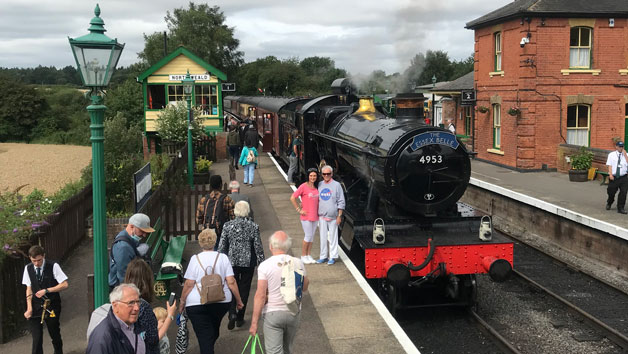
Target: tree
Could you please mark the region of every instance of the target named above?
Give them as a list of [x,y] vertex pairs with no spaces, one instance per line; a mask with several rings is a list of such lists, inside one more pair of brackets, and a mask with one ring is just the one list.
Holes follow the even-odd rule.
[[8,77],[0,77],[0,109],[0,142],[11,140],[21,141],[28,140],[32,130],[36,126],[38,118],[47,108],[46,102],[34,88],[27,86]]
[[453,72],[451,80],[454,80],[465,75],[474,70],[474,55],[472,54],[468,57],[460,61],[456,61],[452,63],[453,68]]
[[107,107],[106,113],[107,117],[113,117],[120,113],[125,117],[129,125],[137,124],[138,125],[142,124],[144,119],[142,87],[134,78],[130,77],[125,81],[112,89],[108,90],[104,103]]
[[447,53],[443,51],[435,51],[427,50],[425,58],[425,65],[424,69],[419,77],[418,85],[432,84],[432,77],[436,77],[438,82],[447,81],[451,80],[454,71]]
[[[182,45],[208,63],[231,75],[243,62],[243,53],[237,50],[240,41],[234,37],[234,28],[228,27],[225,23],[225,16],[218,6],[211,7],[207,4],[197,5],[190,1],[188,9],[181,8],[175,9],[171,14],[168,10],[165,20],[168,28],[169,48],[175,48]],[[162,33],[156,33],[149,35],[144,35],[145,43],[144,51],[139,53],[139,57],[150,65],[157,63],[163,56],[163,40]]]

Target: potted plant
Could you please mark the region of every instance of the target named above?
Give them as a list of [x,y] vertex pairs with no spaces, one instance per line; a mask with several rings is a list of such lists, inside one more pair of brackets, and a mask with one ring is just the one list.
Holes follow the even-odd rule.
[[478,106],[478,111],[481,113],[487,113],[489,110],[489,108],[484,106]]
[[214,162],[207,160],[205,157],[201,156],[195,161],[194,167],[195,171],[194,172],[194,184],[208,184],[210,175],[210,168],[213,163]]
[[518,116],[521,112],[521,110],[517,107],[511,107],[507,112],[509,115],[514,116]]
[[569,171],[569,177],[570,181],[575,182],[586,182],[588,179],[588,170],[592,167],[593,157],[593,153],[589,151],[583,146],[582,146],[577,154],[570,156],[571,164],[571,168]]

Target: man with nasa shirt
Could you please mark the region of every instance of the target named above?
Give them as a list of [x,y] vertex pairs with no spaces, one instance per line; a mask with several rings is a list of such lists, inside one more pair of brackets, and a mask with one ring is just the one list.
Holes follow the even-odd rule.
[[320,259],[315,263],[319,264],[326,263],[329,265],[333,265],[338,257],[338,226],[341,222],[342,213],[345,207],[345,202],[344,193],[339,182],[332,179],[333,173],[332,166],[326,165],[320,170],[324,180],[318,185],[319,197],[318,213],[319,217],[320,247]]

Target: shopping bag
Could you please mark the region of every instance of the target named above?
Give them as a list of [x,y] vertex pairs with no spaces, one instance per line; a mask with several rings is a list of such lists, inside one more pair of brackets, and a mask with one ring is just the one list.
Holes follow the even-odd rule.
[[[250,335],[245,345],[241,354],[244,354],[247,349],[250,343],[251,345],[250,350],[250,354],[256,354],[256,347],[259,347],[260,352],[263,354],[263,350],[261,341],[258,334],[254,336]],[[252,338],[253,340],[251,344],[251,342]]]
[[179,328],[178,329],[176,339],[175,350],[176,354],[184,354],[187,352],[189,341],[189,337],[187,324],[187,320],[188,320],[187,316],[184,311],[182,314],[179,314],[178,321]]

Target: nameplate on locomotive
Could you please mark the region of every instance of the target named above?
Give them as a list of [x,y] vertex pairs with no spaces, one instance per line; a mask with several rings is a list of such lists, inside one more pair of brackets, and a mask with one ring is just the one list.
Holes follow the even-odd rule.
[[453,149],[457,149],[459,145],[455,135],[451,133],[447,132],[427,132],[415,136],[410,147],[411,150],[414,151],[425,146],[438,144],[439,145],[444,145],[452,148]]

